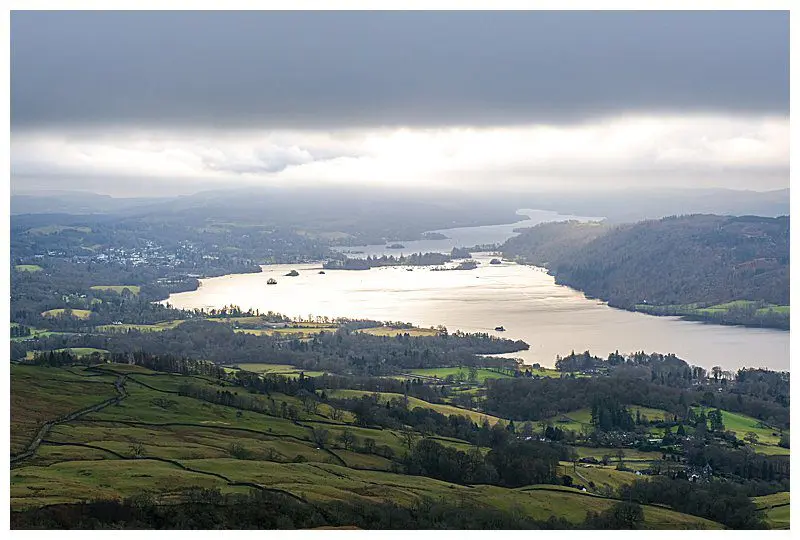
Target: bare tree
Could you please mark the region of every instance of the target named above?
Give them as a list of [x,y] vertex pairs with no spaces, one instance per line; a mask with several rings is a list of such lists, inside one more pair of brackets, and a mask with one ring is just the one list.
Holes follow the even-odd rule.
[[356,437],[351,430],[346,429],[339,435],[339,440],[343,445],[346,450],[352,449],[356,441]]
[[321,428],[314,428],[312,431],[314,440],[317,445],[321,448],[325,448],[329,438],[329,431],[325,429]]

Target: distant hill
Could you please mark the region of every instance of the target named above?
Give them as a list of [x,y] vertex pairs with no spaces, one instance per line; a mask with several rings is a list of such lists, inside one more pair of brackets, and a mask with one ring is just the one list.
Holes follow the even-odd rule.
[[584,291],[587,295],[608,301],[611,306],[666,315],[681,315],[728,324],[750,324],[788,328],[789,280],[789,217],[690,215],[616,226],[598,223],[582,224],[574,222],[550,223],[527,229],[502,245],[504,256],[547,267],[559,283]]
[[640,189],[630,189],[602,190],[567,193],[563,192],[532,194],[519,194],[519,199],[526,207],[557,211],[561,213],[583,216],[603,216],[607,222],[617,224],[630,223],[648,219],[658,219],[673,215],[710,214],[734,216],[751,215],[774,217],[790,214],[790,189],[762,191],[723,189]]

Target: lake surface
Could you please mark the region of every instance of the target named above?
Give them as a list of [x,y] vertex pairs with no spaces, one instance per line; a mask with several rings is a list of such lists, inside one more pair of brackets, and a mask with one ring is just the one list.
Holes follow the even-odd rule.
[[[587,350],[604,357],[616,350],[625,353],[639,351],[673,353],[693,364],[708,368],[718,365],[729,371],[743,367],[764,367],[776,370],[789,370],[789,331],[713,325],[684,321],[671,317],[657,317],[610,308],[602,302],[588,299],[580,292],[557,284],[543,269],[506,262],[490,266],[488,254],[475,254],[480,267],[469,271],[432,271],[428,268],[385,267],[362,271],[330,270],[320,275],[321,264],[289,265],[265,265],[262,273],[231,275],[202,280],[199,290],[172,295],[167,301],[178,308],[208,308],[234,304],[246,309],[273,310],[293,317],[313,315],[410,322],[423,327],[445,325],[450,331],[483,332],[527,342],[531,349],[510,355],[522,358],[527,364],[536,363],[552,367],[556,356]],[[299,277],[284,277],[292,268],[299,271]],[[266,285],[268,278],[276,278],[277,285]],[[505,326],[506,332],[495,332],[494,327]]]
[[345,252],[352,258],[364,258],[368,256],[394,255],[395,256],[429,252],[450,253],[454,247],[471,247],[477,245],[500,244],[516,234],[514,229],[531,227],[547,222],[575,220],[580,221],[598,221],[605,218],[599,217],[588,217],[560,214],[556,212],[532,209],[521,209],[516,212],[520,217],[520,221],[510,224],[455,228],[432,231],[445,235],[447,239],[433,240],[405,241],[397,242],[402,245],[403,249],[390,249],[383,245],[373,245],[358,247],[338,247],[333,249]]

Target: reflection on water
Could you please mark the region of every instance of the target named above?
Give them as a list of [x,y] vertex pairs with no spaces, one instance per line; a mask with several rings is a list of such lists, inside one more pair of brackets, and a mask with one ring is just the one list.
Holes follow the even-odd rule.
[[[264,266],[261,274],[232,275],[203,280],[199,290],[171,295],[168,301],[178,308],[207,308],[235,304],[245,309],[271,310],[293,316],[317,315],[411,322],[423,328],[443,324],[451,331],[484,332],[530,343],[530,350],[515,354],[527,362],[553,366],[557,354],[588,350],[603,357],[616,350],[624,353],[640,350],[672,353],[694,364],[709,368],[715,364],[732,371],[745,366],[789,370],[789,333],[777,330],[719,326],[628,312],[611,308],[601,302],[587,299],[582,293],[554,284],[554,279],[541,269],[509,263],[489,265],[490,256],[478,255],[479,266],[476,270],[436,272],[420,267],[409,273],[405,268],[387,267],[361,271],[331,270],[319,275],[320,264]],[[283,276],[292,268],[301,274],[295,278]],[[277,279],[277,285],[266,286],[268,278]],[[506,332],[495,332],[494,327],[505,326]]]
[[435,240],[401,241],[402,249],[389,249],[384,245],[374,245],[358,247],[341,247],[336,249],[347,252],[351,258],[363,258],[367,256],[393,255],[397,256],[415,253],[435,252],[448,253],[455,247],[471,247],[477,245],[500,244],[516,234],[513,229],[532,227],[541,223],[548,222],[574,220],[581,221],[598,221],[604,219],[597,217],[588,217],[560,214],[556,212],[532,209],[521,209],[516,212],[522,221],[510,224],[455,228],[434,231],[445,235],[447,239]]

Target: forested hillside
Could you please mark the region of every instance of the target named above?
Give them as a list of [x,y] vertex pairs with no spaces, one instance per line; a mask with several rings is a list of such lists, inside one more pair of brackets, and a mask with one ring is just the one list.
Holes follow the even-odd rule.
[[608,301],[612,306],[661,314],[680,315],[732,324],[753,324],[788,328],[789,280],[789,216],[778,217],[690,215],[616,226],[570,222],[545,224],[526,230],[503,245],[504,256],[548,267],[558,282],[584,291],[587,295]]

